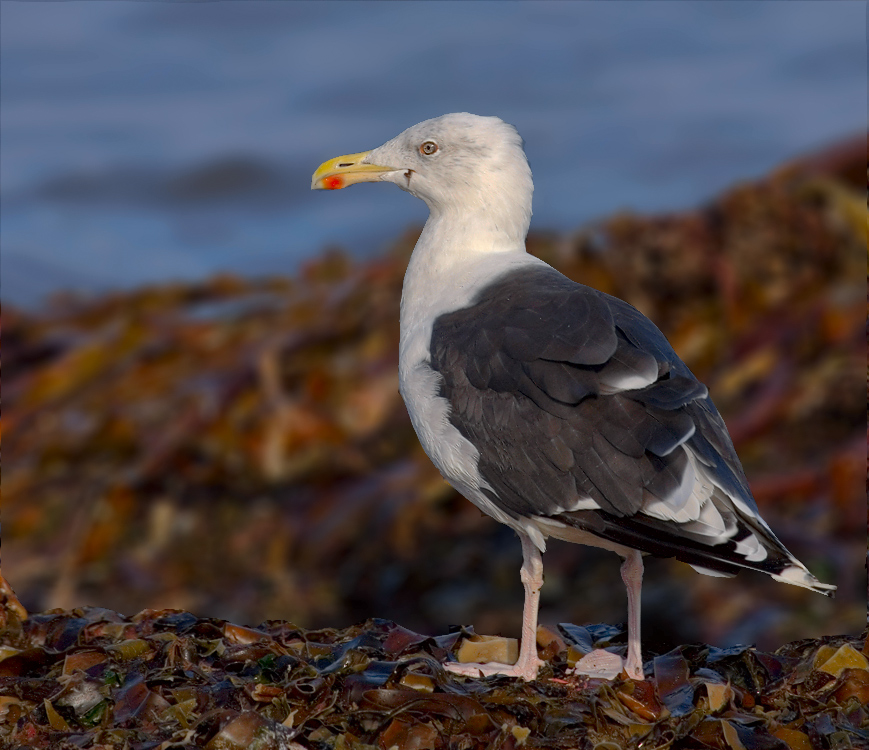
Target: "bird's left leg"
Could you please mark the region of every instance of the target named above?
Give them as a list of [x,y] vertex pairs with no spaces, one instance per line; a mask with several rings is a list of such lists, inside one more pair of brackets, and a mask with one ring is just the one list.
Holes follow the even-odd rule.
[[539,601],[539,593],[543,583],[543,565],[541,552],[527,535],[519,532],[523,553],[523,563],[520,574],[525,591],[525,602],[523,612],[523,623],[519,657],[514,666],[497,662],[483,663],[461,663],[449,662],[443,666],[451,672],[468,676],[477,676],[497,674],[520,677],[526,681],[535,680],[539,668],[544,663],[537,655],[536,637]]
[[601,649],[596,649],[577,661],[573,671],[574,674],[598,677],[611,680],[618,676],[624,670],[631,679],[644,680],[640,643],[640,596],[643,572],[642,554],[636,550],[628,550],[621,567],[621,576],[626,588],[628,600],[628,651],[626,660],[614,653]]
[[630,550],[621,566],[621,576],[627,590],[628,606],[628,649],[625,670],[630,678],[637,680],[644,680],[640,633],[641,627],[641,616],[640,599],[643,573],[644,569],[641,553],[637,550]]

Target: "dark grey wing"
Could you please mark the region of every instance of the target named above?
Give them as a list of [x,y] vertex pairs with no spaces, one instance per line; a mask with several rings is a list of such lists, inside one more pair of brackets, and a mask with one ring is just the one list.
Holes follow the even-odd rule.
[[550,268],[512,270],[484,290],[471,306],[437,318],[431,336],[432,366],[442,376],[441,395],[451,403],[450,421],[479,451],[479,470],[492,500],[517,517],[545,517],[660,556],[672,556],[708,569],[731,573],[741,565],[776,573],[794,561],[760,518],[724,423],[708,396],[707,390],[680,360],[661,332],[642,314],[624,302],[574,282]]
[[752,495],[744,472],[724,421],[708,394],[706,387],[698,381],[674,351],[664,335],[647,317],[622,300],[604,295],[610,307],[617,309],[618,327],[635,346],[642,347],[654,354],[657,360],[667,362],[670,368],[669,377],[660,379],[635,395],[641,402],[667,409],[685,408],[696,428],[685,444],[695,458],[710,468],[717,484],[748,507],[753,515],[760,515]]

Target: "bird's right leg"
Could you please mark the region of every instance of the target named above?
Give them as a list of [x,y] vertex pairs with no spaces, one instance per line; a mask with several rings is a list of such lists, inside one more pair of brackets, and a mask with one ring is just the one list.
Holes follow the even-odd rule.
[[450,662],[443,665],[450,671],[462,675],[476,677],[486,675],[500,674],[520,677],[527,681],[536,679],[538,669],[544,662],[537,656],[536,637],[540,590],[543,584],[543,565],[541,552],[527,535],[519,532],[523,553],[523,564],[519,574],[525,590],[525,602],[523,612],[523,622],[519,657],[516,663],[511,665],[496,662],[484,663],[462,663]]

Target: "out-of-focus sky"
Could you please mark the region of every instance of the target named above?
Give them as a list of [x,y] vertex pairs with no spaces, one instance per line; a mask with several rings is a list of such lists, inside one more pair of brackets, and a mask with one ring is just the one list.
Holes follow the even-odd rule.
[[536,183],[533,227],[564,231],[616,210],[654,211],[694,206],[737,180],[759,176],[780,162],[866,128],[866,6],[855,2],[470,2],[80,2],[1,2],[0,7],[0,267],[2,300],[33,306],[46,293],[63,287],[96,290],[178,278],[196,278],[221,270],[255,274],[286,271],[331,244],[361,256],[375,253],[427,214],[423,204],[388,185],[365,185],[334,193],[310,193],[310,174],[326,158],[374,147],[416,122],[454,110],[501,116],[523,134]]

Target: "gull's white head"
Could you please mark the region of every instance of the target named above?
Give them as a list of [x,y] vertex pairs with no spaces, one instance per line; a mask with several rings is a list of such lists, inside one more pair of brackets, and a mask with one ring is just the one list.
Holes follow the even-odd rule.
[[390,181],[426,202],[433,217],[450,216],[474,217],[496,227],[501,231],[524,239],[531,216],[532,178],[521,138],[515,128],[496,117],[484,117],[466,113],[454,113],[427,120],[409,128],[383,145],[370,151],[338,157],[322,164],[313,175],[312,189],[337,189],[362,181]]

